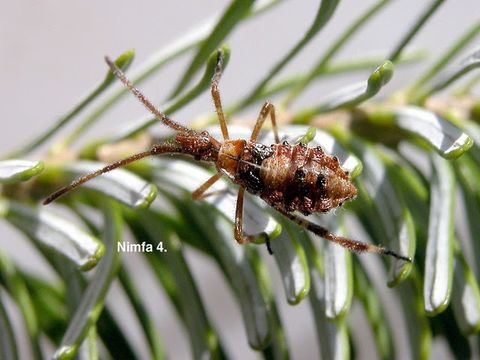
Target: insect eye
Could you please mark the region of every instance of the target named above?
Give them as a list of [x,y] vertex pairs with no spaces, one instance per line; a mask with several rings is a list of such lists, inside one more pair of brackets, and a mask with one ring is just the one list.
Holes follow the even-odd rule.
[[285,140],[285,142],[284,140],[282,144],[285,145],[289,145],[289,142]]

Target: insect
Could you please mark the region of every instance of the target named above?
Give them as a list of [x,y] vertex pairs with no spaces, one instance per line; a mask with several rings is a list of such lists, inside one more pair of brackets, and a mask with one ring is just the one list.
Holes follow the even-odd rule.
[[[246,235],[243,231],[243,207],[245,190],[258,196],[280,213],[315,234],[355,252],[369,252],[392,256],[398,259],[411,262],[410,258],[399,254],[384,247],[369,244],[332,234],[329,230],[294,213],[299,212],[306,216],[318,212],[326,212],[339,206],[356,196],[357,191],[347,172],[340,167],[338,159],[325,153],[321,147],[314,148],[301,144],[280,143],[276,121],[274,104],[267,102],[263,105],[249,140],[239,139],[230,139],[218,87],[222,69],[222,54],[219,50],[215,69],[211,84],[211,92],[218,117],[224,142],[219,142],[206,131],[196,131],[183,126],[172,120],[162,113],[128,80],[123,72],[107,57],[105,59],[112,72],[133,94],[143,105],[165,125],[177,131],[174,140],[154,145],[150,150],[133,155],[77,179],[50,195],[42,204],[48,204],[73,189],[98,176],[130,163],[149,156],[168,154],[186,154],[192,156],[197,160],[213,163],[218,171],[191,194],[194,199],[202,199],[215,193],[206,191],[224,175],[239,186],[236,207],[234,237],[239,244],[249,243],[260,236],[265,238],[268,250],[272,253],[267,234]],[[276,143],[269,146],[255,142],[264,123],[270,117]]]

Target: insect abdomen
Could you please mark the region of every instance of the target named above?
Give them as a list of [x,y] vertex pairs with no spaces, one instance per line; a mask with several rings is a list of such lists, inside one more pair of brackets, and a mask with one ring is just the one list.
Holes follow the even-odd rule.
[[259,194],[265,191],[265,189],[268,185],[262,175],[262,169],[266,159],[273,157],[275,152],[274,146],[268,146],[254,142],[246,144],[243,150],[238,163],[234,181],[240,185],[246,188],[247,191],[254,194]]
[[235,181],[252,193],[257,194],[272,206],[288,212],[297,210],[305,214],[316,212],[325,212],[356,196],[356,189],[349,179],[348,174],[340,167],[336,158],[325,154],[320,147],[310,148],[300,144],[296,145],[291,145],[287,143],[275,144],[270,147],[260,144],[252,143],[246,145],[239,163]]

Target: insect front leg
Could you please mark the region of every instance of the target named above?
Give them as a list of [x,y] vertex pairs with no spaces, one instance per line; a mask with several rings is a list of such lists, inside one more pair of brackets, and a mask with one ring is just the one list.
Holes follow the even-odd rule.
[[245,189],[242,187],[240,187],[237,198],[235,219],[234,234],[236,241],[240,244],[245,244],[251,242],[259,237],[264,237],[265,241],[269,254],[272,256],[273,252],[270,245],[270,240],[268,234],[264,232],[254,235],[245,235],[243,232],[243,209],[244,195]]
[[223,193],[228,192],[228,188],[223,189],[210,192],[206,193],[206,189],[207,190],[222,177],[222,173],[217,173],[211,177],[204,183],[197,188],[192,194],[192,198],[195,200],[203,199],[209,197],[209,196],[218,195]]
[[220,94],[218,88],[218,84],[221,77],[222,71],[222,67],[223,57],[222,52],[218,51],[216,67],[215,68],[214,74],[212,78],[211,89],[211,93],[214,103],[219,121],[224,141],[225,140],[229,140],[229,135],[227,125],[221,102]]
[[267,101],[263,106],[261,110],[250,138],[250,141],[256,141],[262,127],[266,119],[269,114],[272,122],[272,127],[274,134],[276,144],[280,142],[276,121],[275,108],[273,104]]
[[334,235],[327,229],[306,219],[291,213],[284,212],[280,209],[275,209],[285,216],[304,228],[325,239],[333,242],[351,251],[359,253],[368,252],[391,256],[404,261],[412,262],[411,258],[406,256],[400,255],[395,252],[383,247],[374,245],[343,237]]

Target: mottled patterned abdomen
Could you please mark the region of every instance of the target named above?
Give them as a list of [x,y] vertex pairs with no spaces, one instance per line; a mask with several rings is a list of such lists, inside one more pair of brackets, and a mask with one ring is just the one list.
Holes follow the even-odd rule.
[[348,175],[339,165],[337,158],[326,154],[320,147],[312,148],[300,144],[292,145],[285,142],[281,144],[274,144],[270,146],[251,142],[253,143],[246,143],[239,161],[234,181],[250,192],[258,195],[271,206],[286,212],[299,211],[306,215],[316,212],[324,212],[341,205],[345,201],[355,197],[357,192]]

